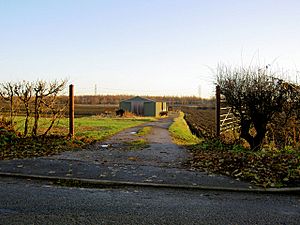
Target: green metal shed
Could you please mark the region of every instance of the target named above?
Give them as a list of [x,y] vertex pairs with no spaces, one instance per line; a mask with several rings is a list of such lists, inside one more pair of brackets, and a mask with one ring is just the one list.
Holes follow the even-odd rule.
[[153,100],[136,96],[136,97],[129,99],[121,101],[119,107],[125,111],[131,112],[137,115],[144,116],[155,116],[153,117],[159,116],[160,112],[164,112],[167,111],[167,106],[166,102],[157,102]]

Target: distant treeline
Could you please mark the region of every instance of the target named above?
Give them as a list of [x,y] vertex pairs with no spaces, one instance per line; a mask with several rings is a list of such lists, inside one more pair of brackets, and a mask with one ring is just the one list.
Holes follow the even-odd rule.
[[[193,96],[186,96],[182,97],[174,96],[140,96],[142,97],[157,101],[167,102],[168,106],[196,106],[202,108],[211,108],[215,107],[215,99],[213,98],[209,99],[205,99]],[[136,96],[128,95],[84,95],[80,96],[74,96],[75,104],[80,105],[80,104],[85,105],[100,105],[115,106],[119,105],[120,101],[124,100],[129,99]],[[68,102],[69,98],[68,96],[57,96],[56,104],[62,104],[64,105]],[[0,97],[0,108],[4,109],[9,107],[9,102]],[[17,100],[17,95],[12,97]],[[34,100],[34,95],[31,99]],[[23,108],[20,105],[19,108]]]
[[[184,105],[194,105],[206,107],[213,107],[215,103],[215,99],[205,99],[194,96],[186,96],[182,97],[174,96],[140,96],[142,97],[150,99],[157,101],[162,101],[167,102],[169,106]],[[75,104],[95,104],[114,105],[118,105],[120,101],[134,97],[136,96],[128,95],[84,95],[80,96],[75,96]]]

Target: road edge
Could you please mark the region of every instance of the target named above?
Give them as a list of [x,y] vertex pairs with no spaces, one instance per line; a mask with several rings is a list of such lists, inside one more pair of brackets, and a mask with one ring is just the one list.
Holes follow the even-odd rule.
[[128,187],[146,187],[150,188],[173,189],[198,190],[209,191],[235,192],[253,193],[272,194],[293,194],[300,195],[300,187],[286,188],[269,188],[265,189],[261,188],[242,188],[220,187],[215,186],[193,185],[181,185],[171,184],[149,183],[136,182],[124,181],[100,180],[93,179],[79,178],[69,177],[51,176],[37,175],[16,173],[0,172],[0,177],[5,177],[25,179],[50,181],[57,185],[66,186],[79,187],[100,188],[109,187],[113,188]]

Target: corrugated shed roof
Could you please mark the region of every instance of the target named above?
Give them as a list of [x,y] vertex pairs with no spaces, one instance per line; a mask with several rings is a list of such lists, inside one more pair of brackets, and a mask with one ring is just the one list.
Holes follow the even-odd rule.
[[150,102],[157,102],[155,101],[150,99],[144,98],[137,96],[126,100],[120,101],[123,102],[130,102],[135,101]]

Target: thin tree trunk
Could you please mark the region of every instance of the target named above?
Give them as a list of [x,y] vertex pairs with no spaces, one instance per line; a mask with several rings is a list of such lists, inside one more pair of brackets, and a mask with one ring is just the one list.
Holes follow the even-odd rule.
[[52,128],[56,120],[56,118],[53,118],[50,125],[43,135],[44,136],[46,136],[48,133]]
[[14,111],[13,102],[13,98],[11,95],[10,102],[10,124],[13,125],[13,109]]
[[28,103],[25,103],[26,115],[24,127],[24,136],[27,136],[28,132],[28,128],[29,118],[30,114],[29,107]]
[[35,101],[35,105],[34,120],[34,125],[32,130],[32,134],[35,136],[37,136],[38,121],[39,119],[39,102],[38,98],[40,97],[36,96]]

